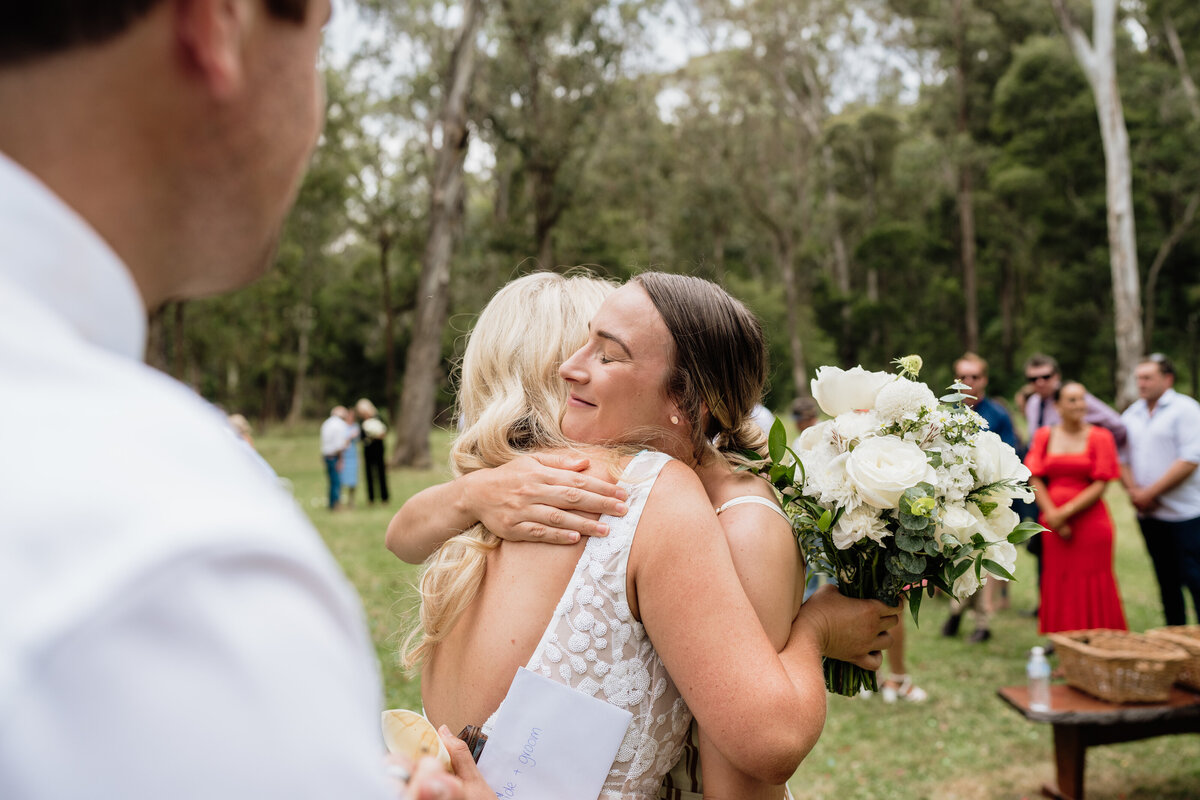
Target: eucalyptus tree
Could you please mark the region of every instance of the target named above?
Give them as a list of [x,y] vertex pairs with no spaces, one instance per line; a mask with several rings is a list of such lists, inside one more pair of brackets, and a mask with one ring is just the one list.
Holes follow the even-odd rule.
[[1072,51],[1093,92],[1105,159],[1109,255],[1112,282],[1117,363],[1116,382],[1116,405],[1122,409],[1137,398],[1134,370],[1144,351],[1141,297],[1134,212],[1130,147],[1117,72],[1118,0],[1091,0],[1092,31],[1089,37],[1065,0],[1050,0]]
[[1200,10],[1195,3],[1184,0],[1148,0],[1140,6],[1139,21],[1147,35],[1147,48],[1152,64],[1160,66],[1162,71],[1141,83],[1133,96],[1134,103],[1144,97],[1155,101],[1147,116],[1155,124],[1154,131],[1134,148],[1135,170],[1144,171],[1154,213],[1148,221],[1159,227],[1159,243],[1143,281],[1144,317],[1143,335],[1146,349],[1154,349],[1160,282],[1171,258],[1188,237],[1195,233],[1197,216],[1200,211],[1200,156],[1195,145],[1200,133],[1200,93],[1197,89],[1197,77],[1200,73]]
[[528,246],[512,242],[514,257],[536,256],[543,269],[556,266],[554,232],[565,211],[576,202],[579,182],[619,94],[619,82],[629,50],[640,45],[645,16],[654,8],[658,0],[501,0],[495,4],[485,29],[486,57],[475,101],[485,135],[495,150],[503,194],[496,203],[505,218],[526,226]]

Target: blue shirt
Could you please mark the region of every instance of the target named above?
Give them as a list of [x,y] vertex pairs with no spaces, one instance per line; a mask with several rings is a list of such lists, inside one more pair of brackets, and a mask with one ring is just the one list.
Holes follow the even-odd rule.
[[997,434],[1007,444],[1020,453],[1021,448],[1012,420],[1008,412],[1000,404],[983,396],[972,409],[987,421],[989,430]]

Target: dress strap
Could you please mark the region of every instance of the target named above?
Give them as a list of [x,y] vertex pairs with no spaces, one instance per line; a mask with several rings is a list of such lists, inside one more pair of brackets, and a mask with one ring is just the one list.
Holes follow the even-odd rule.
[[786,521],[791,525],[791,520],[787,515],[777,504],[766,498],[756,495],[746,495],[733,498],[720,506],[715,510],[718,515],[727,509],[735,506],[749,503],[761,505],[770,509],[777,513]]

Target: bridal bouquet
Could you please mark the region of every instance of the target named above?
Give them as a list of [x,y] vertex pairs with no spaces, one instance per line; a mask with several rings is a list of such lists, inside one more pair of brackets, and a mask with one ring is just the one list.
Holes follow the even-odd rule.
[[[776,486],[811,569],[832,576],[845,596],[879,599],[893,606],[906,597],[916,621],[924,589],[931,597],[937,587],[962,599],[979,589],[985,572],[1005,581],[1013,578],[1017,544],[1043,529],[1034,522],[1022,522],[1011,506],[1013,499],[1033,497],[1026,482],[1030,475],[1013,450],[988,428],[986,421],[963,403],[966,386],[956,382],[940,400],[925,384],[915,380],[922,362],[919,356],[898,359],[899,374],[821,367],[811,385],[813,398],[831,419],[805,429],[793,447],[788,447],[783,425],[777,419],[769,435],[770,460],[755,469]],[[827,659],[824,666],[827,687],[836,694],[853,695],[863,688],[877,690],[875,674],[850,664]]]

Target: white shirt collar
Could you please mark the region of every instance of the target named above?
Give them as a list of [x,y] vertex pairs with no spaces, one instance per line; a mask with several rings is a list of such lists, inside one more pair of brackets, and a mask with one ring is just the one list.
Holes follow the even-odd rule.
[[146,311],[135,283],[125,264],[88,222],[30,173],[0,151],[0,276],[29,294],[74,328],[83,338],[104,349],[138,360],[143,358],[146,336]]

